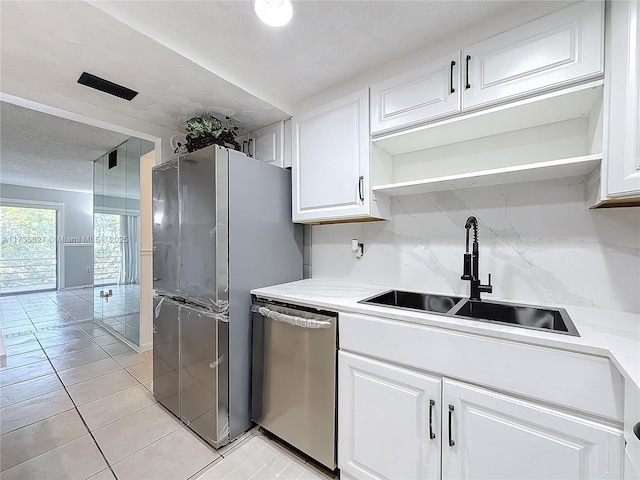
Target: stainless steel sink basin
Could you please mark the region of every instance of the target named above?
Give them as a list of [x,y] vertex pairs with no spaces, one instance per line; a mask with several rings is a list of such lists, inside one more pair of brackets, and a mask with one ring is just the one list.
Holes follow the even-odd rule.
[[446,314],[463,298],[454,296],[432,294],[392,290],[361,301],[359,303],[388,306],[414,310]]
[[471,300],[467,298],[455,296],[391,290],[361,301],[359,303],[441,314],[451,317],[465,317],[469,319],[487,322],[495,322],[515,326],[576,336],[580,336],[566,311],[561,308],[550,308],[535,306]]
[[467,300],[450,311],[450,315],[467,317],[477,320],[490,321],[529,328],[556,332],[575,336],[579,336],[577,330],[565,310],[561,308],[549,308],[512,304],[488,302],[484,301]]

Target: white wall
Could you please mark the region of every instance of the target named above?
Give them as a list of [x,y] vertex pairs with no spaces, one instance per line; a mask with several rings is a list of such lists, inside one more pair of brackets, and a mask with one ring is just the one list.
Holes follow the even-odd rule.
[[[394,198],[392,202],[392,220],[383,222],[312,226],[312,259],[313,277],[379,284],[420,291],[469,293],[469,283],[461,280],[465,235],[464,224],[468,215],[475,215],[479,220],[480,268],[483,283],[488,273],[493,273],[494,294],[483,296],[489,298],[586,306],[640,313],[640,216],[637,208],[587,210],[585,206],[585,186],[582,179],[565,179],[443,192]],[[350,240],[355,237],[365,244],[365,256],[357,261],[350,252]]]

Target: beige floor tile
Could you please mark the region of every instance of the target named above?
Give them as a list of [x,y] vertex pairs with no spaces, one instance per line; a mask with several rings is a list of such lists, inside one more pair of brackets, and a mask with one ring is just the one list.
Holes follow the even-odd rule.
[[35,351],[28,352],[7,357],[7,363],[6,367],[0,368],[0,372],[5,370],[48,360],[47,358],[42,350],[33,350]]
[[[57,328],[47,331],[38,333],[38,338],[43,348],[47,349],[48,348],[73,343],[80,341],[85,341],[91,338],[86,333],[78,329],[70,331],[66,331],[66,329]],[[59,330],[65,330],[64,332],[59,332]]]
[[11,336],[16,335],[21,336],[28,333],[34,330],[33,324],[21,324],[23,325],[7,326],[2,326],[1,330],[2,336],[6,336],[10,335]]
[[145,388],[150,392],[153,393],[153,389],[152,388],[153,384],[153,380],[148,380],[150,381],[142,382],[142,383]]
[[136,352],[126,353],[114,356],[113,358],[124,367],[128,367],[146,362],[153,361],[153,352],[154,351],[150,350],[145,352],[140,353]]
[[155,403],[155,400],[149,391],[139,385],[134,386],[101,398],[78,407],[79,410],[90,429],[94,430],[106,425]]
[[3,472],[2,480],[25,479],[41,479],[54,480],[85,479],[105,469],[107,465],[91,437],[88,434],[18,465]]
[[0,436],[0,472],[5,470],[87,434],[87,429],[75,409],[72,409]]
[[116,480],[116,478],[112,472],[108,467],[107,469],[103,470],[97,474],[88,478],[87,480]]
[[2,340],[5,344],[5,348],[7,356],[10,356],[38,350],[42,350],[40,344],[36,341],[35,337],[27,341],[16,343],[8,346],[7,341],[13,338],[24,338],[22,337],[30,338],[27,336],[20,336],[18,337],[12,337]]
[[123,343],[118,338],[111,334],[107,334],[109,335],[105,335],[94,338],[94,341],[99,345],[104,346],[116,343]]
[[249,440],[255,436],[260,434],[259,431],[259,427],[254,427],[254,428],[246,432],[241,435],[236,439],[230,443],[222,447],[218,450],[221,455],[226,456]]
[[252,475],[248,473],[249,467],[255,474],[257,471],[257,464],[251,462],[251,459],[261,452],[265,447],[264,437],[260,437],[253,437],[250,441],[246,442],[239,448],[230,453],[221,461],[217,463],[199,477],[199,480],[207,480],[240,479],[239,475],[244,474],[247,479]]
[[0,407],[5,407],[31,398],[40,395],[64,388],[56,374],[55,373],[11,385],[0,389]]
[[153,379],[153,360],[149,360],[149,361],[128,367],[127,366],[127,370],[141,383]]
[[113,356],[116,356],[122,354],[136,353],[133,349],[126,344],[121,342],[105,345],[102,347],[106,352]]
[[73,353],[59,357],[53,358],[52,357],[51,362],[56,371],[60,371],[79,366],[107,358],[110,356],[99,347],[97,345],[96,348]]
[[[72,338],[78,335],[83,333],[81,329],[74,324],[69,324],[58,328],[52,329],[42,332],[38,332],[34,335],[41,341],[52,338],[58,337],[68,337]],[[31,320],[36,324],[42,321],[43,322],[47,322],[51,320],[41,320],[38,318],[36,318]]]
[[12,320],[3,320],[5,319],[0,320],[0,328],[4,333],[4,329],[18,326],[22,326],[27,325],[32,326],[32,323],[28,316],[20,317],[14,315]]
[[106,358],[104,359],[82,365],[58,372],[60,378],[65,386],[69,386],[72,385],[122,369],[122,367],[115,361],[111,358]]
[[5,348],[7,347],[21,345],[36,342],[37,345],[37,338],[32,334],[28,334],[28,335],[5,338],[3,341]]
[[326,480],[330,478],[326,476],[283,447],[259,434],[254,436],[226,455],[224,459],[218,462],[199,476],[198,480],[243,480],[248,478],[263,479],[293,479]]
[[4,434],[14,430],[31,424],[73,408],[73,404],[70,399],[65,390],[57,390],[52,392],[37,396],[25,401],[8,406],[0,409],[0,434]]
[[130,480],[149,479],[162,480],[187,479],[221,456],[218,453],[185,428],[181,428],[176,431],[160,439],[112,466],[119,480]]
[[97,345],[92,339],[88,338],[88,339],[75,342],[59,346],[49,347],[44,349],[49,358],[55,358],[61,356],[68,355],[77,352],[91,349],[96,348]]
[[181,423],[169,413],[157,405],[152,405],[94,431],[93,434],[100,447],[107,459],[112,465],[181,427]]
[[[6,369],[0,370],[0,387],[4,388],[6,386],[53,373],[55,372],[47,360],[43,361],[5,370]],[[6,363],[10,363],[8,359]]]
[[70,386],[66,389],[76,405],[81,405],[105,396],[138,384],[135,378],[123,369],[115,372],[83,382]]
[[86,327],[81,327],[90,337],[95,338],[102,336],[109,335],[110,335],[110,332],[103,328],[98,326],[88,327],[84,326]]

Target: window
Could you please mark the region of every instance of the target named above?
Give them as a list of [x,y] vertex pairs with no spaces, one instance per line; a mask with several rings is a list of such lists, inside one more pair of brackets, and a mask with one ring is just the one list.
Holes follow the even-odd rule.
[[0,293],[17,293],[29,291],[57,289],[57,210],[52,208],[0,206]]

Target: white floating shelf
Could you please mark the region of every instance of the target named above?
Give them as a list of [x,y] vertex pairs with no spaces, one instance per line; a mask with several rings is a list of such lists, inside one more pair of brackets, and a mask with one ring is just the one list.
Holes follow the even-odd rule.
[[448,119],[398,132],[371,138],[375,144],[392,155],[397,155],[499,134],[586,116],[590,114],[602,95],[603,81],[599,80],[589,83],[483,110],[464,114]]
[[602,153],[541,162],[452,175],[420,180],[374,186],[373,191],[377,193],[382,193],[389,196],[399,196],[475,187],[544,180],[582,176],[586,176],[598,167],[602,158]]

